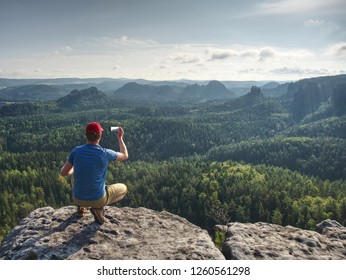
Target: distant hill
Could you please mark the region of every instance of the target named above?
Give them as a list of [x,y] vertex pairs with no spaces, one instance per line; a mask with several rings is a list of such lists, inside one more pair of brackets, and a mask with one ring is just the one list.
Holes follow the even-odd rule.
[[[199,80],[153,81],[141,79],[126,79],[92,78],[84,79],[72,78],[50,79],[6,79],[0,78],[0,102],[39,102],[56,100],[71,93],[83,92],[84,89],[96,88],[114,101],[129,104],[160,104],[172,102],[177,103],[191,103],[195,104],[210,101],[222,102],[242,97],[230,106],[244,106],[249,101],[254,101],[246,95],[251,91],[251,87],[261,88],[261,97],[272,97],[286,103],[291,108],[290,112],[296,120],[301,120],[307,115],[315,113],[324,104],[333,102],[334,106],[337,102],[331,101],[333,92],[337,85],[346,82],[346,75],[338,75],[305,79],[294,82],[282,83],[271,81],[217,81]],[[85,106],[84,102],[88,103],[87,96],[83,96],[83,102],[76,97],[69,96],[66,100],[70,98],[76,102],[65,102],[63,98],[59,103],[67,107],[78,102]],[[109,101],[104,103],[105,96],[103,95],[100,100],[94,100],[93,104],[99,105],[103,104],[110,105]],[[340,104],[337,111],[345,112]]]
[[8,87],[0,90],[0,100],[6,101],[17,102],[29,102],[46,101],[55,100],[67,93],[64,90],[55,86],[43,85],[24,85],[22,86]]
[[272,89],[276,88],[281,84],[277,82],[270,82],[260,87],[262,90],[265,89]]
[[289,98],[293,99],[296,93],[301,88],[302,88],[306,87],[308,83],[309,85],[314,84],[329,98],[337,84],[346,82],[346,75],[337,75],[335,76],[325,76],[300,80],[295,82],[289,83],[287,88],[286,97]]
[[[11,101],[19,101],[23,102],[32,101],[40,101],[55,100],[67,94],[76,89],[80,90],[92,87],[96,87],[104,92],[114,91],[130,81],[132,80],[127,79],[122,79],[100,78],[88,78],[84,79],[76,78],[67,78],[45,79],[10,79],[0,78],[0,90],[5,92],[14,90],[23,86],[28,88],[28,93],[29,97],[24,100],[22,100],[20,95],[17,99]],[[31,97],[30,93],[33,92],[31,89],[36,86],[47,86],[47,96],[52,95],[52,98],[48,99],[43,95],[39,97],[37,96],[35,99]],[[59,92],[60,92],[60,95],[54,97],[54,90]],[[0,95],[0,100],[5,98]],[[50,87],[55,89],[49,91]]]
[[196,84],[183,86],[183,84],[169,83],[156,83],[160,85],[145,84],[141,84],[134,82],[127,83],[122,87],[112,93],[110,97],[120,100],[129,100],[139,102],[161,103],[166,102],[200,102],[208,100],[217,100],[234,98],[234,94],[220,82],[216,81],[211,81],[206,85],[200,85]]
[[153,102],[158,103],[173,101],[176,99],[176,87],[164,85],[160,86],[156,86],[145,84],[140,84],[135,82],[131,82],[126,84],[109,95],[114,99],[124,101],[124,100],[129,101],[143,103]]
[[250,91],[252,86],[262,87],[267,84],[271,82],[269,81],[219,81],[223,84],[235,94],[235,97],[239,97],[246,94]]
[[285,99],[292,100],[291,107],[291,111],[295,119],[299,120],[303,118],[307,115],[313,113],[318,110],[321,105],[326,102],[330,102],[334,91],[338,86],[342,84],[346,84],[346,75],[339,75],[337,76],[330,76],[307,79],[301,80],[294,83],[290,83],[287,88],[287,92],[283,96]]
[[241,109],[246,107],[250,107],[265,100],[265,98],[262,93],[260,88],[256,86],[253,86],[250,91],[246,94],[233,100],[225,102],[225,104],[221,106],[227,107],[227,108],[232,110]]
[[197,85],[199,84],[190,85],[186,86],[184,90],[181,95],[182,98],[188,100],[196,100],[203,101],[210,100],[227,99],[234,98],[234,96],[233,92],[226,88],[225,85],[218,81],[211,81],[206,85]]
[[98,108],[103,107],[107,105],[109,101],[109,99],[106,95],[106,94],[101,91],[99,91],[96,87],[92,87],[87,89],[81,90],[73,90],[72,92],[56,101],[59,107],[68,108],[74,107],[79,108]]
[[285,95],[287,92],[287,88],[288,90],[289,83],[285,83],[281,84],[274,82],[272,82],[261,87],[261,91],[264,95],[265,96],[277,97],[281,97]]

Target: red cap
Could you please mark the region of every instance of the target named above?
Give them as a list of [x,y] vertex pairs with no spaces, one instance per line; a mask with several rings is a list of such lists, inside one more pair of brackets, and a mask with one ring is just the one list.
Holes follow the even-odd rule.
[[103,131],[103,129],[99,123],[97,122],[93,122],[89,123],[86,127],[86,133],[90,133],[99,134]]

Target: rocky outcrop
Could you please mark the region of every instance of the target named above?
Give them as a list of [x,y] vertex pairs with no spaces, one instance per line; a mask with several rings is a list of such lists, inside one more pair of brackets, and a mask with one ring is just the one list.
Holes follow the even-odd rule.
[[76,214],[76,207],[68,206],[57,209],[49,207],[36,209],[16,227],[12,231],[4,240],[0,248],[0,259],[115,259],[119,260],[130,259],[153,259],[157,260],[174,259],[207,260],[224,259],[223,255],[214,245],[211,238],[206,231],[190,223],[185,219],[167,212],[158,212],[144,208],[128,208],[106,207],[106,222],[102,225],[95,224],[93,216],[89,213],[79,219]]
[[336,221],[326,220],[317,225],[317,232],[305,230],[289,226],[284,227],[279,225],[258,222],[254,224],[231,223],[226,226],[217,226],[216,230],[226,232],[226,240],[223,247],[223,252],[226,259],[251,260],[255,260],[259,259],[266,260],[291,260],[295,259],[320,260],[328,259],[331,260],[346,259],[346,228],[341,225]]
[[0,248],[0,259],[94,259],[165,260],[169,259],[180,260],[220,260],[224,259],[255,260],[327,259],[333,260],[346,259],[346,228],[335,221],[329,220],[324,221],[316,226],[316,231],[310,231],[288,226],[283,226],[261,222],[252,224],[230,223],[225,226],[216,226],[216,230],[224,232],[226,237],[223,247],[222,254],[214,245],[211,238],[206,231],[190,223],[185,219],[167,212],[159,212],[143,208],[128,208],[106,207],[106,222],[102,225],[95,224],[93,216],[89,212],[83,217],[76,216],[76,207],[68,206],[57,209],[47,207],[36,209],[16,227],[11,232],[4,240]]

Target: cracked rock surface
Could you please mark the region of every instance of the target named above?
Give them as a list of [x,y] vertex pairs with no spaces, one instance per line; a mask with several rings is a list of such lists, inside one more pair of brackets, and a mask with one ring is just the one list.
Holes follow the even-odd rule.
[[223,247],[223,252],[226,259],[251,260],[297,260],[301,259],[312,260],[333,260],[346,259],[346,228],[337,222],[332,220],[325,220],[316,226],[317,231],[304,230],[299,228],[259,222],[254,224],[230,223],[226,226],[216,226],[217,230],[225,232],[226,236],[226,240]]
[[89,211],[84,217],[77,217],[75,206],[68,206],[57,209],[46,207],[37,209],[32,212],[16,227],[6,237],[0,247],[0,259],[105,259],[129,260],[139,259],[144,260],[148,259],[159,260],[173,259],[178,260],[221,260],[225,257],[215,246],[206,230],[200,228],[190,223],[185,219],[167,212],[159,212],[144,208],[129,208],[105,207],[106,222],[101,225],[96,224],[92,215]]

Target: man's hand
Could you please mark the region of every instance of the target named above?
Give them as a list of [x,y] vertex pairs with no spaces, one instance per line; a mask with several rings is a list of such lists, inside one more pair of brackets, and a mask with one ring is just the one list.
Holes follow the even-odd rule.
[[118,139],[123,137],[124,133],[124,131],[122,127],[119,127],[119,128],[116,133],[116,135],[118,138]]
[[116,134],[118,139],[120,151],[118,154],[118,156],[117,160],[120,161],[124,161],[128,159],[128,153],[127,148],[123,140],[124,131],[122,127],[119,127],[119,128]]

